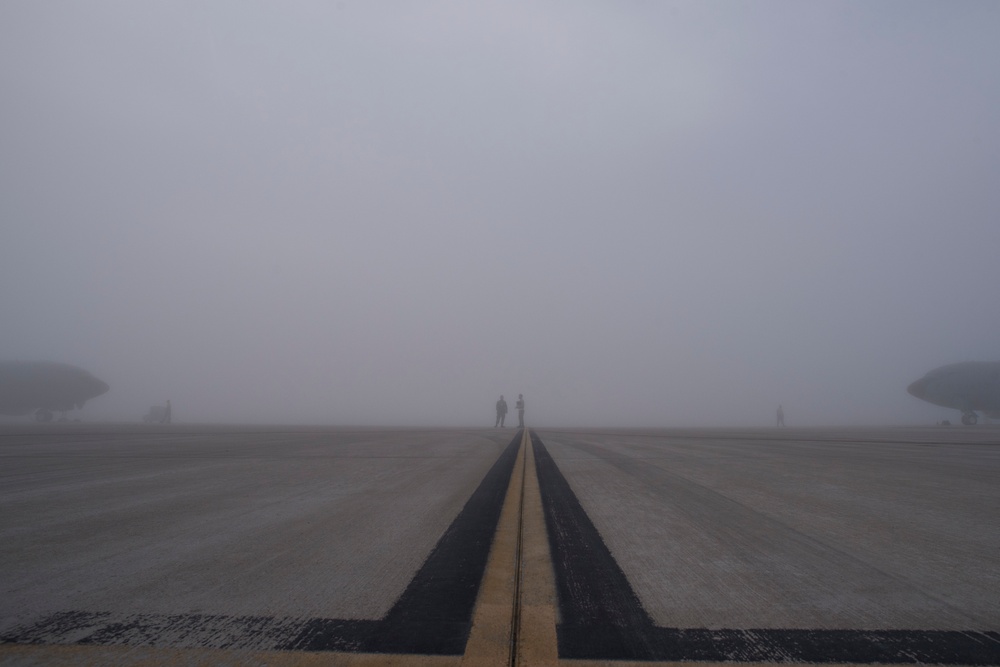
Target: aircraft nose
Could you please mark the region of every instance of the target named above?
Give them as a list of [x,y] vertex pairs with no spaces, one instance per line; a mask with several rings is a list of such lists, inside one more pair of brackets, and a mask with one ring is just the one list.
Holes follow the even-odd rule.
[[924,398],[926,391],[926,386],[927,382],[926,378],[922,378],[910,384],[907,388],[908,393],[918,398]]
[[96,382],[94,386],[95,396],[101,395],[109,391],[110,387],[108,384],[100,380],[96,380]]

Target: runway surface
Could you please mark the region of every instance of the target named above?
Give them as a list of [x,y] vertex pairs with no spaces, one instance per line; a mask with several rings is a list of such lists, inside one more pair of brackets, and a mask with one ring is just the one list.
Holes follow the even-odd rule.
[[6,664],[375,664],[553,664],[567,660],[590,662],[788,662],[1000,664],[1000,428],[946,428],[695,430],[393,430],[316,428],[10,424],[0,426],[0,658]]

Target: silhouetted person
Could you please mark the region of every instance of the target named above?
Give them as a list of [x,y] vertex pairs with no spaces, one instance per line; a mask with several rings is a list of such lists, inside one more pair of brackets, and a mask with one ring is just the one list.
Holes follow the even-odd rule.
[[776,414],[776,426],[781,427],[785,427],[784,418],[784,413],[781,405],[779,404]]
[[165,410],[162,418],[160,423],[171,424],[171,404],[170,400],[167,400]]
[[504,422],[508,407],[502,394],[496,404],[496,422],[495,427],[504,427]]
[[523,399],[523,394],[519,394],[518,400],[516,403],[516,407],[518,411],[519,423],[519,428],[524,428],[524,415],[525,403]]

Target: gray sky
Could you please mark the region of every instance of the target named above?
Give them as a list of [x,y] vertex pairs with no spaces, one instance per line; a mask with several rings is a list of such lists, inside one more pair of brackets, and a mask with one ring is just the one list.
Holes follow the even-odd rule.
[[525,393],[531,425],[763,425],[783,402],[789,425],[919,423],[956,415],[906,395],[906,384],[944,362],[1000,359],[1000,261],[1000,2],[562,2],[245,2],[44,2],[6,0],[0,10],[0,358],[63,361],[83,366],[113,387],[86,407],[84,419],[136,419],[152,404],[172,399],[178,420],[492,426],[496,397]]

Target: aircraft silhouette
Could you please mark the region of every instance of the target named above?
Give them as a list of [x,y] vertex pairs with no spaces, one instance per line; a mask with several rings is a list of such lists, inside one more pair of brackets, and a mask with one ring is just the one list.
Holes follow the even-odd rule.
[[1000,362],[964,362],[942,366],[930,371],[922,378],[909,385],[907,390],[911,395],[936,405],[962,410],[962,424],[973,425],[978,421],[977,411],[981,411],[991,418],[1000,418]]
[[109,385],[82,369],[69,364],[52,362],[15,362],[0,362],[0,414],[18,416],[34,411],[37,421],[51,421],[54,411],[65,412],[74,408],[82,408],[87,400],[105,393],[109,390]]

